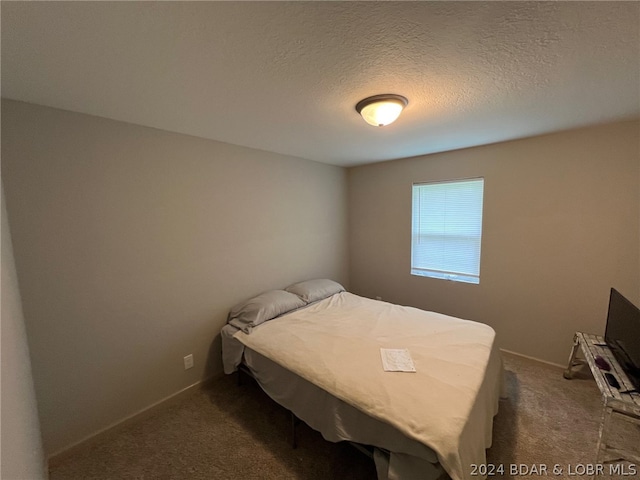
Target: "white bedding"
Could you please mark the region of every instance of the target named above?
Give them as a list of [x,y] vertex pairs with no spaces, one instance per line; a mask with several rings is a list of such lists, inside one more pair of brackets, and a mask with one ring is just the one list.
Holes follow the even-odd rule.
[[[435,451],[441,464],[454,480],[471,478],[471,464],[486,464],[485,449],[491,445],[492,421],[497,409],[502,379],[502,368],[499,353],[494,343],[495,333],[489,326],[439,314],[367,299],[344,292],[261,325],[250,334],[239,332],[233,336],[245,345],[370,416],[390,424],[407,436],[428,446]],[[383,372],[379,348],[408,348],[416,368],[416,373]]]

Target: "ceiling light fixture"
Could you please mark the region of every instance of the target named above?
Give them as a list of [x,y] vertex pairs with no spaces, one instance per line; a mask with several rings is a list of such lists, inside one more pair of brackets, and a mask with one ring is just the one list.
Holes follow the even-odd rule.
[[409,103],[406,97],[394,94],[383,94],[365,98],[356,104],[356,110],[363,118],[367,123],[373,126],[384,126],[393,122],[397,119],[404,108]]

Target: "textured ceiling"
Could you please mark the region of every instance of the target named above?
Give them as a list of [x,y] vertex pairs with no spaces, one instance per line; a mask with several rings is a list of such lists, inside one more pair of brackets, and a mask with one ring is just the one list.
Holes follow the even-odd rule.
[[[329,163],[347,166],[444,151],[640,116],[640,2],[5,2],[1,2],[2,96]],[[356,114],[354,106],[362,98],[379,93],[396,93],[408,97],[410,103],[397,123],[381,128],[370,127]]]

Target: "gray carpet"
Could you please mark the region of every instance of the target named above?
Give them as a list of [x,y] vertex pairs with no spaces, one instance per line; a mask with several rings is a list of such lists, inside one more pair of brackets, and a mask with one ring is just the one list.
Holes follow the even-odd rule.
[[[298,428],[298,449],[290,447],[290,419],[287,412],[272,401],[252,381],[236,386],[235,376],[219,378],[207,388],[152,416],[105,437],[51,464],[50,475],[51,480],[108,479],[326,479],[372,480],[376,478],[375,469],[370,459],[347,444],[334,444],[324,441],[320,435],[302,423]],[[572,381],[564,380],[559,368],[508,354],[503,354],[509,397],[501,401],[500,410],[494,422],[494,442],[487,454],[489,463],[506,466],[502,478],[533,478],[532,472],[512,473],[510,465],[524,465],[525,470],[540,464],[547,466],[549,478],[584,478],[580,465],[594,465],[601,409],[599,390],[589,373],[580,372]],[[624,445],[640,446],[640,428],[625,421],[614,424],[614,441]],[[563,471],[554,475],[552,469],[557,463]],[[627,474],[634,466],[627,465]]]

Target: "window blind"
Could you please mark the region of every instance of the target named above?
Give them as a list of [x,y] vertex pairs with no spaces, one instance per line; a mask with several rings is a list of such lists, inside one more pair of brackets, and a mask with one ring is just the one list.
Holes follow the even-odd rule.
[[479,284],[484,178],[470,179],[413,185],[412,216],[412,245],[411,274]]

